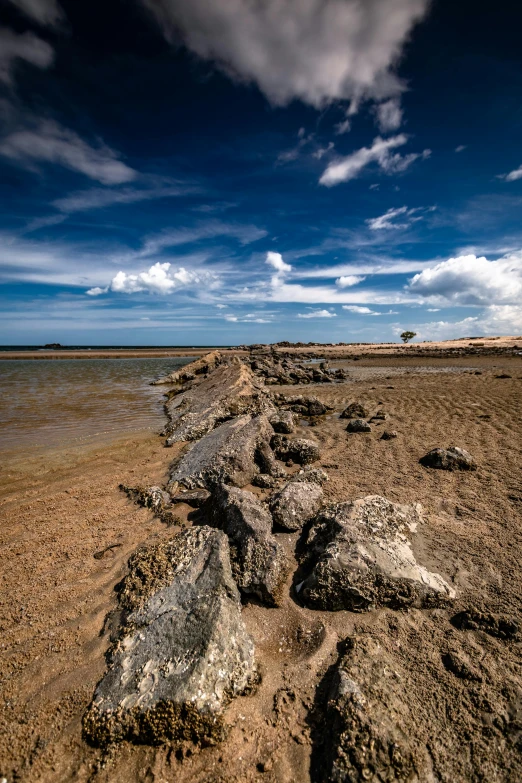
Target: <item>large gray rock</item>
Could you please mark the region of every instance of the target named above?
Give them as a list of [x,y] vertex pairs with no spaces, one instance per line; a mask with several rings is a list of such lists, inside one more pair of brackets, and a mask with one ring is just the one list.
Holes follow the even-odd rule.
[[153,382],[151,385],[155,385],[183,383],[192,380],[197,376],[206,374],[216,368],[223,360],[222,356],[219,351],[212,351],[199,358],[176,371]]
[[398,661],[388,654],[376,638],[368,633],[347,640],[344,645],[349,649],[341,658],[332,678],[326,711],[325,754],[323,761],[323,780],[329,783],[366,783],[370,781],[392,783],[435,783],[426,748],[414,738],[412,743],[410,738],[413,720],[403,696],[407,672],[402,670]]
[[285,584],[289,574],[290,566],[284,551],[272,534],[272,518],[270,514],[253,493],[234,487],[220,485],[212,496],[212,519],[229,536],[233,562],[233,573],[240,590],[247,595],[255,595],[264,603],[273,606],[279,605],[282,600]]
[[363,419],[351,419],[346,427],[346,431],[350,433],[368,433],[372,431],[371,425]]
[[369,415],[369,410],[360,403],[356,402],[353,402],[344,409],[340,415],[340,418],[349,419],[366,419]]
[[410,606],[433,606],[455,597],[455,592],[439,574],[433,573],[417,563],[408,537],[422,521],[422,506],[395,504],[380,496],[368,496],[362,499],[333,505],[318,514],[309,532],[307,544],[307,559],[304,564],[305,578],[297,587],[297,592],[309,607],[330,610],[368,611],[384,605],[395,609]]
[[299,438],[289,439],[284,436],[276,435],[271,439],[271,445],[275,455],[278,459],[285,460],[291,460],[297,464],[306,465],[318,460],[320,456],[319,446],[312,440]]
[[273,494],[270,500],[270,512],[275,523],[288,530],[293,531],[301,529],[318,511],[322,503],[323,491],[317,483],[302,481],[290,481],[280,491]]
[[165,407],[169,422],[166,428],[167,445],[172,445],[176,442],[198,440],[221,423],[235,416],[246,414],[254,415],[262,412],[271,413],[275,412],[275,408],[267,392],[248,367],[237,360],[233,360],[230,364],[221,365],[197,386],[167,400]]
[[273,430],[266,417],[262,415],[253,418],[248,414],[233,419],[221,425],[191,446],[181,459],[171,470],[169,486],[173,487],[179,483],[188,489],[201,488],[209,489],[221,482],[242,486],[249,483],[259,470],[256,460],[262,462],[262,473],[272,473],[271,464],[275,466],[275,460],[269,445]]
[[429,452],[424,457],[420,459],[420,463],[426,467],[453,471],[458,470],[475,470],[477,466],[472,456],[464,449],[455,446],[451,446],[447,449],[437,448]]
[[158,545],[140,550],[129,561],[130,570],[120,596],[124,619],[118,640],[110,653],[108,671],[98,685],[83,724],[85,738],[97,746],[126,739],[153,744],[172,739],[190,739],[195,741],[212,742],[222,739],[224,734],[223,712],[228,700],[246,690],[255,680],[254,646],[242,622],[240,597],[231,572],[228,538],[221,532],[207,526],[189,529]]

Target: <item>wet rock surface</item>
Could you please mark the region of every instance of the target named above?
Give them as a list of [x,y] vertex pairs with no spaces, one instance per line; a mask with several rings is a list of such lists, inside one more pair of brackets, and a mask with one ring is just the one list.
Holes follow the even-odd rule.
[[437,448],[432,450],[419,460],[423,466],[432,468],[452,471],[461,470],[475,470],[477,467],[476,463],[472,456],[465,450],[459,447],[451,446],[447,449]]
[[399,505],[379,496],[368,496],[355,501],[337,504],[321,511],[313,521],[305,543],[303,578],[296,588],[298,594],[307,606],[333,611],[345,609],[357,612],[369,611],[380,606],[398,609],[410,606],[435,606],[455,597],[455,592],[440,575],[431,572],[417,563],[408,537],[422,521],[420,505]]
[[190,441],[199,439],[223,422],[237,416],[245,414],[274,413],[275,409],[266,391],[259,383],[247,366],[236,359],[220,366],[198,385],[181,394],[170,397],[166,403],[165,408],[169,421],[166,430],[168,446],[183,441]]
[[223,532],[207,527],[191,528],[156,546],[138,551],[130,560],[130,569],[120,594],[120,602],[124,615],[117,641],[110,652],[108,671],[96,688],[93,701],[83,721],[84,737],[97,746],[126,739],[153,744],[171,739],[190,739],[197,742],[214,742],[222,739],[225,733],[223,711],[228,701],[248,688],[255,680],[254,646],[243,625],[239,593],[232,577],[228,540]]
[[241,591],[247,595],[253,595],[267,605],[276,606],[280,604],[283,596],[284,587],[290,571],[290,565],[283,549],[272,534],[272,518],[266,507],[262,505],[253,493],[234,487],[220,485],[213,494],[211,503],[213,520],[228,536],[231,544],[234,576]]
[[317,512],[322,504],[323,492],[319,484],[302,480],[289,482],[279,491],[272,495],[269,506],[274,522],[287,530],[293,531],[301,529]]
[[[171,470],[169,486],[183,485],[186,489],[204,488],[209,489],[222,482],[240,486],[247,485],[260,470],[265,473],[270,471],[275,460],[269,445],[273,430],[266,417],[262,415],[254,417],[245,415],[234,418],[218,427],[191,446]],[[258,467],[256,460],[263,463]]]

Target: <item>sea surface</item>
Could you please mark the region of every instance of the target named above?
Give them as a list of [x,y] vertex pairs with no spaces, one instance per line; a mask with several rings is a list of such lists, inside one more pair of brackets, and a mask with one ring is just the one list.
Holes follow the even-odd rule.
[[151,386],[150,382],[192,361],[194,357],[179,358],[63,359],[59,361],[7,360],[0,362],[0,455],[22,448],[66,447],[86,443],[100,437],[146,429],[160,431],[165,423],[163,408],[166,386]]

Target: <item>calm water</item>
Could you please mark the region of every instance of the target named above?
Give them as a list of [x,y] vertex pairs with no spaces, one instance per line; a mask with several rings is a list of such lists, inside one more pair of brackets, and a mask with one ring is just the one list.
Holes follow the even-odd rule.
[[149,386],[151,381],[193,360],[193,358],[80,359],[53,361],[21,360],[7,360],[0,362],[0,453],[24,446],[47,446],[54,447],[78,444],[102,435],[145,429],[160,430],[165,422],[162,408],[166,386]]

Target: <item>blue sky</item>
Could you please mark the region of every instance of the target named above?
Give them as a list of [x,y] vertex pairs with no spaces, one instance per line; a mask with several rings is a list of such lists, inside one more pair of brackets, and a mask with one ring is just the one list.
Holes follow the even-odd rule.
[[522,334],[522,56],[519,43],[522,8],[449,0],[268,0],[261,4],[243,0],[131,0],[123,5],[115,0],[3,0],[0,29],[0,298],[0,344],[234,344],[264,341],[394,341],[405,328],[416,330],[419,340],[491,334]]

